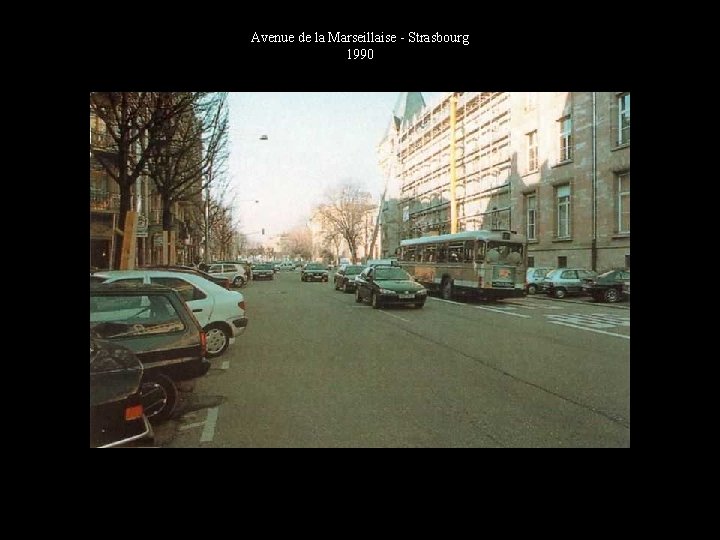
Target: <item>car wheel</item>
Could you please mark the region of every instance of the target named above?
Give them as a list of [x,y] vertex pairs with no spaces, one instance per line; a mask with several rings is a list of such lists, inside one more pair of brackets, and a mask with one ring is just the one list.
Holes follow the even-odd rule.
[[357,303],[361,303],[362,301],[362,297],[361,299],[359,288],[357,288],[355,292],[355,302]]
[[337,280],[334,280],[334,288],[336,291],[340,289],[339,288]]
[[171,379],[163,374],[158,373],[149,375],[142,380],[140,388],[141,399],[144,413],[151,422],[156,423],[166,421],[171,415],[176,407],[178,394],[177,387]]
[[373,309],[378,309],[382,307],[382,306],[377,294],[373,291],[371,298],[371,302]]
[[530,294],[536,294],[537,290],[537,288],[535,284],[529,284],[527,289],[527,293]]
[[342,287],[342,291],[343,293],[347,293],[348,291],[347,282],[343,282]]
[[441,295],[443,299],[448,300],[452,300],[453,291],[453,287],[451,279],[446,279],[441,286]]
[[554,294],[555,298],[561,299],[565,297],[567,293],[565,289],[563,288],[555,288],[554,290]]
[[619,301],[620,295],[615,287],[610,287],[605,291],[604,296],[605,301],[606,301],[610,303],[614,303]]
[[420,309],[424,307],[425,302],[421,302],[419,303],[415,303],[414,305],[416,309]]
[[245,281],[241,276],[237,276],[234,280],[233,282],[233,286],[236,287],[243,287],[245,283]]
[[213,324],[206,327],[204,330],[206,334],[207,342],[207,357],[211,358],[219,356],[225,352],[229,344],[230,335],[229,335],[228,331],[218,324]]

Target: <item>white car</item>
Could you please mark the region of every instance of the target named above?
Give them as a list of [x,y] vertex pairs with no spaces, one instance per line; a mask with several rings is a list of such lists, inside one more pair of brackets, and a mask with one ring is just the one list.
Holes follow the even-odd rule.
[[244,268],[241,264],[235,263],[212,263],[206,272],[215,276],[227,278],[229,280],[233,287],[243,287],[247,281],[246,273]]
[[118,282],[144,284],[158,284],[177,289],[207,335],[207,357],[215,357],[221,355],[247,327],[248,319],[245,315],[245,303],[243,295],[236,291],[229,291],[199,276],[191,274],[155,270],[99,271],[93,275],[98,278],[103,278],[105,282]]

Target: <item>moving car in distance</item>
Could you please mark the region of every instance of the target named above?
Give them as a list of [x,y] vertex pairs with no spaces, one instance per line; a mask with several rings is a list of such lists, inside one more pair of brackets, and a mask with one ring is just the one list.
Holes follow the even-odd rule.
[[374,267],[367,267],[357,276],[356,281],[355,301],[358,303],[369,300],[373,308],[377,309],[389,305],[413,305],[417,308],[422,308],[427,298],[427,291],[423,286],[416,282],[412,276],[400,267],[390,266],[378,266]]
[[301,272],[301,281],[305,282],[308,281],[315,281],[328,282],[328,271],[326,266],[321,263],[307,263],[303,268]]

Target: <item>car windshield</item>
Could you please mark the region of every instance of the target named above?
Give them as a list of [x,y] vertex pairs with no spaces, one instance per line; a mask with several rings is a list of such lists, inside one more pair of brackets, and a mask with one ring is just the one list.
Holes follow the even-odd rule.
[[306,267],[307,270],[325,270],[325,268],[322,264],[316,263],[311,263],[313,264],[308,264]]
[[273,268],[274,267],[270,264],[259,264],[254,268],[257,270],[272,270]]
[[352,275],[359,274],[364,268],[363,266],[359,265],[353,265],[355,266],[350,266],[346,267],[345,272],[346,275]]
[[412,279],[409,274],[400,268],[394,267],[378,267],[375,272],[375,280],[410,280]]

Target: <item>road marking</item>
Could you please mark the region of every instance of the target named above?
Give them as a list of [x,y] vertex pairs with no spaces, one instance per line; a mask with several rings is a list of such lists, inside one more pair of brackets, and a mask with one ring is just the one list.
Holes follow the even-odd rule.
[[516,309],[514,308],[506,308],[504,309],[492,308],[481,306],[471,306],[477,309],[481,309],[495,312],[519,317],[524,318],[530,318],[530,315],[527,315],[516,313],[509,311],[511,309]]
[[550,323],[572,327],[578,329],[599,333],[616,337],[624,338],[629,340],[630,336],[609,332],[593,328],[586,327],[558,321],[549,321]]
[[205,425],[205,421],[202,422],[198,422],[190,424],[183,425],[178,428],[180,432],[181,431],[192,429],[196,427],[204,426]]
[[432,297],[427,297],[433,300],[458,305],[467,305],[462,303],[444,299]]
[[229,369],[230,365],[230,361],[228,360],[227,360],[223,362],[221,366],[221,369],[225,370]]
[[200,442],[209,442],[213,440],[214,436],[215,427],[217,420],[219,407],[215,407],[208,410],[207,418],[200,438]]
[[604,328],[611,328],[619,326],[630,327],[630,318],[612,314],[602,313],[587,314],[573,313],[575,314],[551,315],[545,315],[552,322],[557,321],[571,324],[575,324],[581,326],[599,329]]
[[384,314],[401,320],[407,322],[411,322],[408,320],[398,316],[384,311],[379,311]]

